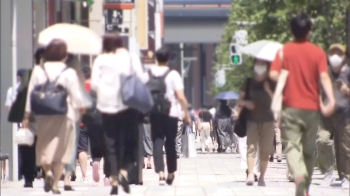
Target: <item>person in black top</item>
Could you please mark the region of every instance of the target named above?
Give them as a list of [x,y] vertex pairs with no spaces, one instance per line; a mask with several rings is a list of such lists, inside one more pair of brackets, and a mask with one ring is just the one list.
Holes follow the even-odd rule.
[[[349,189],[350,167],[350,150],[349,146],[350,140],[350,69],[346,64],[345,47],[340,44],[332,44],[328,52],[330,67],[330,75],[332,80],[334,95],[336,100],[335,111],[330,117],[322,117],[322,121],[321,128],[318,133],[318,154],[320,166],[323,173],[325,173],[325,177],[322,185],[327,186],[331,185],[335,178],[333,175],[334,160],[336,160],[338,173],[342,182],[342,187]],[[326,101],[325,97],[324,92],[322,98]],[[333,145],[334,143],[335,155],[333,149]]]
[[232,125],[231,116],[232,112],[230,108],[228,107],[227,102],[226,100],[220,100],[220,104],[216,111],[214,119],[214,127],[216,131],[217,135],[218,148],[218,152],[225,152],[227,148],[231,146],[230,132],[232,131]]

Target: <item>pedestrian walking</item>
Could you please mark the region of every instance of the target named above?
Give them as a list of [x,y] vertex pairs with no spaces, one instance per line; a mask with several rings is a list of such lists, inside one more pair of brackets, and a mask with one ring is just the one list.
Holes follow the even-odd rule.
[[275,117],[274,130],[274,138],[273,147],[271,151],[270,160],[270,162],[274,162],[274,157],[275,151],[276,149],[276,158],[277,162],[281,162],[282,160],[282,149],[281,132],[279,127],[280,123],[280,118],[279,116],[275,114],[274,117]]
[[[74,110],[81,109],[85,106],[81,105],[83,101],[83,96],[80,90],[78,77],[76,72],[72,69],[68,68],[64,62],[67,56],[67,46],[65,42],[54,38],[46,48],[44,54],[45,63],[41,66],[35,66],[33,70],[28,89],[28,93],[26,105],[26,113],[23,122],[23,127],[28,129],[29,118],[30,114],[34,113],[36,122],[37,130],[36,157],[36,163],[38,166],[42,166],[45,171],[44,189],[46,193],[51,190],[54,194],[60,194],[58,187],[58,182],[61,177],[64,165],[69,163],[73,154],[75,136],[74,125],[78,118],[75,114]],[[51,84],[53,81],[61,87],[57,88],[63,88],[67,90],[67,113],[62,115],[41,115],[35,114],[33,110],[33,105],[31,93],[35,89],[40,89],[43,84]]]
[[209,111],[209,110],[202,108],[198,116],[198,128],[200,135],[201,144],[202,152],[210,152],[212,148],[209,147],[209,144],[213,143],[211,142],[210,141],[210,135],[212,131],[213,133],[213,125],[212,118],[213,118]]
[[231,139],[230,135],[233,130],[232,129],[232,122],[231,118],[232,110],[228,107],[227,102],[226,100],[219,100],[220,104],[216,110],[214,118],[214,130],[216,131],[218,146],[218,152],[225,152],[228,147],[231,147]]
[[[151,111],[150,118],[151,130],[152,134],[154,162],[155,172],[159,174],[159,184],[163,186],[166,182],[169,186],[173,183],[175,176],[175,172],[177,169],[177,159],[176,155],[175,142],[179,118],[183,118],[186,124],[190,125],[191,121],[186,99],[184,93],[184,88],[182,80],[178,72],[170,69],[167,65],[169,58],[169,51],[165,48],[161,48],[156,53],[157,65],[150,68],[147,73],[144,73],[142,78],[145,82],[150,90],[155,104],[155,108]],[[168,173],[167,179],[165,179],[163,152],[163,146],[165,146],[166,154],[166,161]],[[178,106],[179,104],[184,112],[184,116],[181,117],[182,113]]]
[[[35,149],[37,137],[35,136],[34,142],[32,146],[18,146],[20,158],[20,172],[24,177],[24,188],[33,188],[33,184],[34,180],[37,175],[37,171],[41,169],[36,167],[36,158]],[[18,89],[18,93],[15,99],[22,99],[24,103],[27,97],[28,89],[24,88],[24,86],[28,85],[31,75],[32,70],[23,70],[21,74],[19,74],[21,77],[21,83]],[[39,66],[42,64],[43,56],[46,48],[41,47],[36,50],[34,55],[35,65],[33,66]],[[30,115],[29,120],[29,130],[32,131],[36,136],[36,130],[35,119],[34,115]],[[25,108],[21,108],[19,109],[23,112]],[[15,112],[20,112],[20,111],[12,111]],[[26,76],[28,78],[22,78]],[[23,96],[23,98],[20,97]]]
[[142,131],[144,132],[143,137],[143,142],[145,154],[145,156],[147,159],[146,168],[148,169],[152,169],[152,163],[151,163],[153,155],[153,145],[151,133],[151,128],[149,116],[147,116],[143,118],[143,122],[142,125],[143,129]]
[[[83,72],[85,79],[85,89],[90,95],[92,99],[92,107],[88,109],[84,115],[83,115],[81,120],[83,125],[86,129],[86,131],[90,145],[91,156],[92,160],[92,165],[91,163],[92,169],[93,181],[97,183],[100,179],[100,175],[99,171],[100,167],[100,162],[103,157],[104,163],[103,169],[105,175],[104,182],[105,187],[110,185],[110,178],[109,180],[110,173],[106,164],[110,163],[106,160],[105,151],[105,144],[103,134],[103,128],[101,116],[100,112],[97,110],[96,105],[97,97],[96,92],[91,90],[91,69],[88,65],[83,68]],[[86,140],[83,144],[87,144]],[[79,146],[78,149],[79,152]]]
[[[184,115],[180,115],[180,117],[178,119],[176,135],[176,155],[177,159],[181,157],[180,156],[182,153],[182,137],[185,126],[185,122],[184,124],[182,117]],[[181,112],[179,113],[183,113],[181,109],[181,106],[178,106],[178,107]]]
[[101,113],[106,150],[106,155],[108,163],[108,170],[110,171],[111,183],[111,195],[118,195],[118,185],[120,184],[126,193],[130,192],[128,180],[128,171],[134,166],[138,152],[138,135],[140,115],[139,112],[129,107],[123,103],[121,88],[121,76],[134,74],[141,77],[143,69],[139,58],[132,54],[124,47],[122,37],[117,34],[106,34],[103,38],[103,52],[95,60],[92,68],[91,87],[97,94],[97,108]]
[[[350,68],[346,65],[345,48],[342,44],[332,44],[328,51],[328,58],[330,65],[330,73],[336,102],[334,115],[333,113],[330,117],[323,117],[322,120],[320,129],[318,133],[318,138],[317,142],[318,146],[318,155],[320,168],[325,175],[322,185],[325,186],[330,186],[335,179],[333,175],[334,161],[336,160],[337,169],[339,176],[342,181],[342,188],[349,188],[350,166],[350,148],[349,150],[350,137]],[[324,94],[323,95],[324,101],[328,101]],[[334,144],[334,150],[332,149]]]
[[[296,186],[296,196],[304,196],[308,194],[314,167],[314,155],[316,143],[318,126],[320,121],[319,110],[326,116],[330,116],[333,111],[335,103],[331,81],[328,72],[327,61],[327,57],[324,51],[317,46],[309,42],[309,38],[311,34],[312,23],[309,17],[305,14],[300,14],[290,19],[290,28],[295,40],[288,43],[278,52],[274,61],[271,66],[270,73],[271,79],[277,81],[281,70],[284,69],[290,72],[283,90],[283,104],[281,124],[281,134],[282,140],[286,142],[285,150],[289,169],[294,178]],[[320,101],[320,92],[321,84],[328,100],[328,105]]]
[[264,178],[268,164],[269,157],[271,150],[271,144],[273,144],[274,134],[274,115],[270,109],[274,88],[274,83],[268,79],[268,71],[270,64],[268,61],[257,59],[255,59],[254,72],[254,77],[251,78],[247,78],[241,89],[240,99],[238,104],[248,109],[247,117],[247,151],[248,175],[246,183],[249,186],[253,185],[254,181],[254,167],[258,148],[259,150],[259,157],[260,175],[258,181],[258,186],[265,186],[265,182]]

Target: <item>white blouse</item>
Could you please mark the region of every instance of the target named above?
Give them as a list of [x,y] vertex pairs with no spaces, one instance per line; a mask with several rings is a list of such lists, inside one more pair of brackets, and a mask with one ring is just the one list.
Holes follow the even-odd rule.
[[143,72],[143,69],[139,58],[135,55],[131,54],[126,50],[120,50],[116,53],[108,53],[100,54],[95,60],[92,69],[91,82],[91,86],[92,90],[96,91],[97,95],[97,109],[103,113],[114,114],[124,110],[128,109],[128,106],[124,105],[121,94],[121,81],[120,77],[122,74],[127,75],[136,74],[137,76],[141,76]]
[[[68,96],[67,100],[68,104],[68,108],[67,117],[74,121],[78,121],[80,117],[77,111],[81,108],[89,107],[84,98],[83,92],[77,74],[75,70],[71,68],[69,68],[63,72],[61,71],[66,68],[66,64],[62,62],[47,62],[42,66],[44,66],[47,74],[50,80],[54,80],[58,75],[59,77],[57,83],[65,87],[68,91]],[[31,101],[30,96],[31,92],[36,85],[45,83],[47,81],[47,77],[42,67],[40,66],[35,66],[33,69],[28,87],[28,91],[27,96],[25,112],[31,113],[31,108],[30,103]]]

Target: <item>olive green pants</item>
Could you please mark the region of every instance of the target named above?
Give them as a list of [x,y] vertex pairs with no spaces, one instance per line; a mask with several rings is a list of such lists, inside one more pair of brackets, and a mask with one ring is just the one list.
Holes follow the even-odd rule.
[[323,173],[333,170],[334,164],[335,159],[339,176],[342,180],[345,176],[349,181],[350,173],[350,114],[335,114],[329,118],[323,118],[321,124],[320,129],[318,133],[317,148],[318,146],[318,156],[320,168]]
[[304,110],[287,107],[284,107],[282,112],[281,127],[281,135],[282,141],[286,143],[285,152],[287,160],[288,169],[295,178],[303,177],[306,181],[306,190],[308,190],[311,183],[312,176],[314,168],[314,153],[316,146],[317,133],[319,124],[319,117],[320,119],[319,111]]

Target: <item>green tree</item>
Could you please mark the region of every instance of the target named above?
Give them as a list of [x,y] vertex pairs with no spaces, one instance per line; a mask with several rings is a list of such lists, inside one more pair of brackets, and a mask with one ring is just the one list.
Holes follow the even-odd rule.
[[248,38],[249,42],[265,39],[277,41],[283,43],[291,41],[292,36],[289,32],[289,20],[292,16],[302,12],[306,13],[312,18],[313,26],[311,40],[314,43],[325,49],[331,44],[336,42],[345,43],[346,33],[345,34],[346,26],[346,8],[348,4],[348,0],[234,0],[232,4],[231,11],[221,42],[216,49],[217,60],[213,69],[214,75],[223,65],[232,69],[226,71],[226,84],[221,87],[217,87],[213,83],[211,91],[212,94],[227,90],[239,91],[241,85],[246,77],[252,74],[253,59],[247,56],[243,56],[243,64],[240,66],[230,67],[229,63],[229,45],[233,42],[232,37],[236,30],[243,28],[236,24],[241,21],[252,22],[256,23],[255,25],[242,27],[249,32]]

